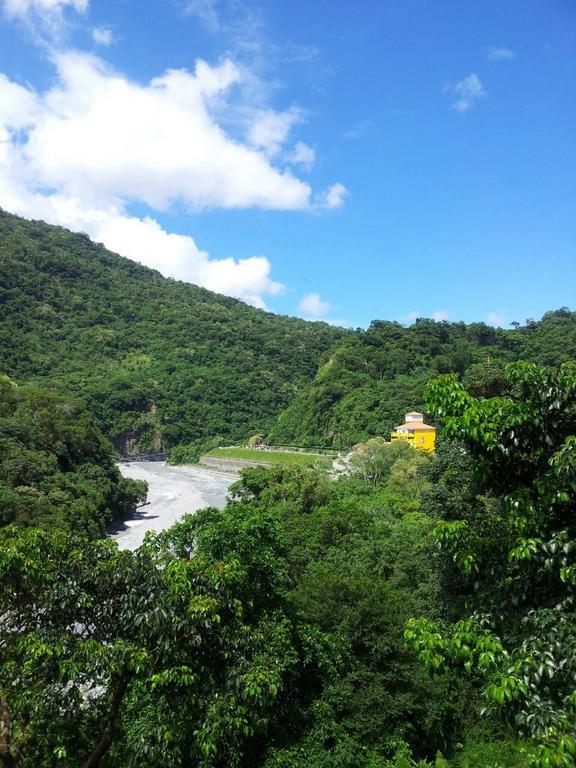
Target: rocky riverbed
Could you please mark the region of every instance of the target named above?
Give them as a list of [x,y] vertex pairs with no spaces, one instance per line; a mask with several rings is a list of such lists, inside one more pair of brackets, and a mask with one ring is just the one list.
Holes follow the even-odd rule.
[[171,526],[184,515],[208,506],[224,507],[229,487],[237,478],[233,476],[198,466],[170,466],[162,462],[131,462],[118,465],[123,476],[146,481],[149,487],[147,504],[139,508],[132,517],[110,529],[109,535],[116,540],[120,548],[134,550],[142,543],[145,533],[150,530],[160,531]]

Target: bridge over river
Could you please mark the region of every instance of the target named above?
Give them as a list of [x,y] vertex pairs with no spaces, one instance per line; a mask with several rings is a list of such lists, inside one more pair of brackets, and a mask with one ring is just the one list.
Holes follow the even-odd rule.
[[109,531],[109,535],[116,540],[120,548],[133,550],[142,543],[145,533],[150,530],[160,531],[172,525],[185,514],[194,512],[204,507],[211,506],[222,508],[225,504],[229,486],[238,478],[233,476],[198,466],[171,466],[162,461],[132,461],[118,465],[121,472],[125,477],[147,481],[149,487],[147,504],[140,507],[132,517],[117,525]]

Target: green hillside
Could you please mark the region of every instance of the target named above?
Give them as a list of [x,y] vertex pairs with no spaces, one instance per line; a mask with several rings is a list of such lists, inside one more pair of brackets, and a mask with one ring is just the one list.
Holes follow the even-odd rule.
[[348,336],[338,344],[313,381],[299,393],[287,410],[281,414],[269,435],[269,441],[278,444],[319,445],[346,447],[375,435],[387,435],[409,409],[424,409],[423,394],[425,383],[438,374],[453,372],[462,375],[465,382],[480,394],[489,396],[498,393],[502,363],[523,360],[545,365],[556,365],[576,357],[576,313],[561,309],[545,314],[541,321],[528,320],[525,325],[507,330],[493,328],[482,323],[451,323],[420,319],[408,328],[394,322],[374,321],[367,331]]
[[239,301],[163,277],[159,273],[110,252],[82,235],[38,222],[31,222],[0,211],[0,371],[20,383],[34,382],[84,397],[102,429],[123,453],[156,451],[184,444],[198,445],[218,437],[223,442],[241,441],[253,432],[267,431],[269,442],[344,447],[391,430],[407,409],[422,408],[424,384],[439,373],[455,372],[463,376],[467,384],[491,395],[498,384],[500,363],[521,359],[553,366],[576,356],[576,314],[563,308],[514,329],[496,329],[481,323],[450,323],[421,319],[408,328],[394,322],[374,321],[366,332],[354,332],[256,310]]
[[28,221],[0,211],[0,371],[20,383],[37,381],[84,397],[102,428],[122,452],[158,450],[180,443],[196,443],[220,435],[227,441],[243,439],[252,432],[268,429],[274,418],[315,375],[321,355],[347,333],[323,323],[313,323],[263,312],[236,300],[190,285],[162,277],[159,273],[110,252],[85,236],[39,222]]

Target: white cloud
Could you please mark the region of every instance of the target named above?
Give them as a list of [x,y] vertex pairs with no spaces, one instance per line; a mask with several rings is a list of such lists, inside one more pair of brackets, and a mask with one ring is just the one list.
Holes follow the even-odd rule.
[[506,315],[501,312],[492,312],[487,315],[487,320],[488,324],[501,327],[507,325],[508,321]]
[[0,0],[5,16],[11,20],[17,20],[25,24],[32,36],[38,43],[55,42],[61,39],[67,28],[67,13],[71,11],[81,14],[86,13],[89,4],[88,0]]
[[315,162],[315,152],[313,148],[303,142],[297,142],[292,151],[285,155],[285,160],[292,165],[296,165],[306,170],[310,170]]
[[32,125],[39,115],[39,104],[35,94],[31,89],[10,81],[4,74],[0,73],[0,128],[5,131],[9,129],[20,130]]
[[105,27],[100,26],[92,29],[91,34],[93,41],[97,44],[105,47],[110,46],[114,42],[114,38],[113,34],[111,30]]
[[[43,220],[85,232],[111,249],[172,276],[236,297],[264,308],[266,295],[275,295],[284,287],[270,277],[271,265],[266,257],[212,259],[188,236],[168,233],[151,217],[138,218],[130,214],[129,204],[138,202],[160,210],[177,201],[191,209],[260,207],[271,209],[316,209],[310,186],[283,169],[275,167],[262,151],[233,139],[216,120],[226,105],[224,97],[241,75],[229,60],[214,68],[200,60],[193,73],[174,69],[142,86],[107,68],[99,58],[69,51],[53,56],[58,76],[54,87],[41,94],[0,74],[0,206],[21,215]],[[332,187],[324,196],[324,204],[331,208],[344,193]],[[268,139],[268,148],[288,137],[288,129]],[[261,127],[262,114],[258,113],[253,120]]]
[[323,193],[319,196],[319,207],[322,208],[334,209],[342,206],[347,195],[348,191],[344,185],[340,183],[336,183],[331,186]]
[[299,303],[299,311],[307,316],[316,318],[321,317],[327,314],[331,308],[329,303],[321,299],[319,293],[311,293],[304,296]]
[[449,312],[446,310],[439,310],[432,313],[432,319],[439,322],[447,320],[449,316]]
[[235,141],[221,129],[211,112],[211,100],[221,98],[240,78],[239,72],[229,60],[214,68],[199,60],[193,73],[183,70],[170,70],[145,85],[137,84],[106,68],[101,60],[84,54],[69,52],[54,56],[59,78],[57,85],[42,97],[43,113],[30,130],[22,152],[31,175],[39,185],[56,188],[90,201],[126,199],[142,202],[162,210],[178,201],[195,210],[211,207],[242,208],[254,206],[273,209],[305,209],[310,205],[311,188],[287,171],[273,167],[261,152]]
[[59,13],[68,6],[79,13],[85,13],[88,7],[88,0],[4,0],[3,6],[5,12],[9,18],[19,18],[23,19],[35,12],[43,15],[48,14]]
[[488,58],[493,61],[501,61],[512,60],[516,58],[516,53],[511,49],[503,47],[491,47],[488,52]]
[[456,101],[453,102],[452,106],[457,112],[464,113],[476,105],[476,103],[487,95],[481,82],[476,73],[471,73],[466,77],[455,85],[448,88],[452,94],[456,96]]

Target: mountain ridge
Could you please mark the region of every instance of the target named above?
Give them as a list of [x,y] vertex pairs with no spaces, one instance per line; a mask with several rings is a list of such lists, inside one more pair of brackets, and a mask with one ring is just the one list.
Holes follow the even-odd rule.
[[241,301],[162,276],[159,272],[113,253],[83,235],[37,221],[32,222],[0,210],[0,370],[19,382],[33,381],[84,396],[103,429],[122,453],[203,441],[217,435],[229,440],[242,439],[253,432],[268,429],[274,417],[287,406],[300,387],[313,378],[322,355],[348,332],[325,323],[280,316],[248,306]]
[[468,324],[420,319],[408,328],[397,322],[374,320],[368,329],[353,331],[267,312],[200,287],[163,277],[159,272],[111,252],[84,235],[0,211],[0,371],[22,384],[30,382],[84,397],[102,429],[122,454],[155,452],[185,445],[193,447],[186,455],[193,456],[197,447],[244,440],[253,433],[265,433],[270,443],[344,448],[375,435],[386,435],[409,409],[423,409],[424,383],[440,373],[455,372],[488,394],[496,392],[503,363],[521,359],[551,366],[576,357],[576,314],[564,308],[512,329],[493,328],[481,322]]

